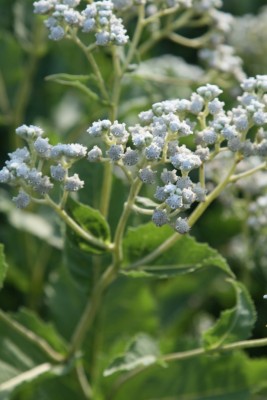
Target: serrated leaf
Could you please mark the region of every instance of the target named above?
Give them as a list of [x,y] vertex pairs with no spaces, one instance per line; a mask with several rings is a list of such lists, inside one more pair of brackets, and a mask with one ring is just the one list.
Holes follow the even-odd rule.
[[231,309],[222,312],[218,320],[213,327],[204,332],[203,337],[203,344],[206,349],[212,349],[232,342],[246,339],[250,336],[256,320],[256,313],[254,305],[248,292],[244,285],[238,281],[229,280],[236,292],[236,305]]
[[153,364],[158,361],[159,354],[159,350],[157,345],[155,341],[149,336],[145,334],[139,334],[129,345],[124,354],[115,358],[108,367],[104,370],[104,376],[109,376],[116,372],[123,371],[129,371],[142,366],[147,366]]
[[[203,243],[199,243],[192,237],[188,235],[182,237],[170,248],[161,254],[152,262],[147,265],[142,265],[138,268],[126,269],[122,273],[135,277],[150,277],[165,278],[181,274],[190,273],[204,267],[211,266],[217,267],[232,277],[235,277],[226,260],[214,249]],[[125,264],[128,265],[141,259],[156,249],[167,239],[173,234],[172,228],[167,227],[157,228],[154,224],[150,223],[135,228],[129,229],[123,242],[125,258]]]
[[[99,211],[87,205],[78,202],[69,197],[66,208],[68,213],[84,230],[88,232],[94,237],[101,240],[107,244],[110,240],[110,230],[106,220]],[[81,250],[93,254],[102,254],[106,250],[98,246],[90,243],[78,235],[71,229],[67,226],[67,239],[75,246]]]
[[116,395],[116,400],[133,400],[137,399],[162,400],[245,400],[252,400],[251,393],[251,387],[249,385],[249,374],[247,370],[247,356],[241,352],[237,351],[222,355],[204,355],[186,359],[170,364],[168,368],[154,368],[148,369],[139,374],[133,379],[129,379],[120,389]]
[[3,286],[3,283],[7,272],[8,266],[6,262],[4,252],[4,248],[3,244],[0,244],[0,290]]

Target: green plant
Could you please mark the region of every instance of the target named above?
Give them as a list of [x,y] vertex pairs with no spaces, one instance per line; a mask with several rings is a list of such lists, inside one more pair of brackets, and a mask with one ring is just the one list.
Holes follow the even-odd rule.
[[[88,62],[89,74],[56,73],[46,79],[81,91],[95,105],[97,120],[91,120],[78,142],[63,143],[51,133],[46,136],[40,126],[23,124],[16,129],[16,135],[27,144],[11,153],[0,173],[0,181],[18,189],[13,199],[16,209],[6,200],[6,212],[10,220],[27,221],[39,210],[41,219],[34,219],[29,230],[45,243],[43,254],[52,246],[57,249],[50,260],[63,258],[60,268],[50,270],[33,280],[46,289],[45,317],[53,326],[25,307],[14,314],[1,312],[0,399],[62,398],[115,399],[195,398],[247,399],[265,390],[266,380],[264,374],[266,360],[250,359],[241,349],[266,346],[267,339],[249,339],[256,320],[256,312],[247,287],[237,279],[225,258],[215,249],[189,235],[223,192],[237,195],[238,183],[265,171],[267,148],[266,74],[245,79],[240,60],[223,41],[232,18],[217,10],[221,1],[132,2],[106,1],[92,2],[83,7],[79,0],[41,1],[34,2],[35,13],[49,15],[45,20],[51,40],[68,39],[80,49]],[[197,87],[187,98],[167,100],[158,99],[144,112],[135,103],[128,114],[123,110],[127,97],[144,91],[133,84],[139,80],[146,83],[147,75],[138,74],[138,64],[159,40],[165,39],[190,47],[201,48],[201,56],[210,64],[206,70],[199,70],[198,80],[191,79],[190,84]],[[222,304],[229,282],[235,293],[235,306],[222,312],[215,323],[202,311],[211,291],[220,290]],[[224,101],[218,99],[228,87],[237,87],[236,79],[242,81],[236,105],[226,95]],[[206,28],[200,36],[189,39],[176,31],[184,27]],[[177,78],[170,75],[154,75],[155,83],[172,84]],[[7,264],[1,247],[0,279],[3,283],[7,270]],[[46,223],[53,220],[54,213],[59,217],[60,229],[53,221],[47,234],[42,231]],[[130,38],[120,17],[121,12],[133,32]],[[208,379],[199,380],[195,373],[199,366]],[[169,316],[171,304],[177,304],[177,315]],[[37,270],[42,267],[42,258],[37,254]],[[150,86],[145,95],[145,105],[152,90]],[[194,327],[191,323],[198,312],[199,320]],[[32,213],[20,211],[29,206]],[[175,366],[169,365],[172,361],[182,361]],[[120,122],[124,112],[126,122]],[[215,224],[217,235],[221,228]]]

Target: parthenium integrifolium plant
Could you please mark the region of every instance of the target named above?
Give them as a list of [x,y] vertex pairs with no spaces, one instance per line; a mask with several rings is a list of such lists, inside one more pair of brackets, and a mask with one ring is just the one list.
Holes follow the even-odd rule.
[[[0,182],[12,186],[16,191],[13,200],[20,210],[35,203],[51,207],[66,225],[67,244],[72,239],[82,252],[95,255],[92,262],[99,267],[94,285],[83,313],[73,328],[73,334],[64,354],[57,353],[45,343],[43,338],[25,331],[10,319],[9,324],[24,334],[44,351],[55,362],[61,362],[64,366],[71,360],[77,371],[78,380],[86,398],[103,398],[104,391],[95,372],[82,370],[83,366],[96,361],[101,355],[94,356],[94,361],[79,353],[92,329],[101,306],[104,292],[121,273],[130,277],[149,276],[172,277],[174,269],[176,274],[194,271],[205,265],[213,264],[235,278],[225,261],[214,251],[196,242],[188,235],[190,230],[214,200],[227,188],[266,169],[267,143],[267,74],[245,79],[240,62],[233,49],[223,43],[224,34],[229,30],[231,17],[217,10],[222,4],[220,0],[132,1],[100,1],[83,3],[78,0],[41,0],[33,3],[35,13],[44,15],[44,22],[49,31],[49,38],[55,41],[71,39],[85,54],[90,70],[88,77],[60,73],[51,78],[57,82],[77,88],[94,101],[102,117],[95,121],[90,120],[81,137],[81,143],[51,143],[40,126],[24,124],[16,128],[16,133],[24,142],[24,146],[11,152],[0,173]],[[241,82],[235,106],[231,108],[221,100],[224,91],[214,82],[204,82],[186,99],[178,98],[156,102],[151,107],[136,114],[134,124],[120,118],[122,91],[125,76],[129,79],[137,64],[161,38],[190,47],[201,48],[200,58],[207,60],[213,78],[234,76]],[[222,316],[221,320],[202,337],[202,347],[196,350],[161,356],[152,350],[147,338],[141,337],[141,346],[135,344],[126,351],[125,358],[121,357],[105,370],[105,376],[115,372],[147,367],[155,362],[194,357],[215,349],[219,351],[267,344],[257,340],[245,341],[250,334],[255,318],[255,312],[247,291],[241,283],[232,280],[237,296],[237,305]],[[86,190],[86,179],[79,176],[79,162],[83,162],[83,176],[96,164],[102,166],[103,174],[98,184],[101,189],[98,210],[78,202],[80,191]],[[122,179],[127,189],[127,195],[111,238],[109,223],[114,174]],[[133,213],[153,222],[138,228],[147,234],[141,239],[142,249],[137,248],[128,230]],[[198,38],[190,39],[178,34],[177,30],[187,25],[207,28],[207,32]],[[104,78],[103,67],[96,56],[102,51],[108,63],[112,62],[109,79]],[[109,399],[125,381],[132,377],[131,373],[114,384]],[[131,37],[124,25],[123,16],[136,26]],[[182,254],[170,253],[180,241]],[[102,391],[102,397],[94,397],[91,384],[97,395]],[[104,258],[96,260],[98,254],[107,254]],[[36,371],[29,376],[33,379],[39,376]],[[174,254],[178,259],[167,259]],[[163,266],[157,263],[164,259]]]

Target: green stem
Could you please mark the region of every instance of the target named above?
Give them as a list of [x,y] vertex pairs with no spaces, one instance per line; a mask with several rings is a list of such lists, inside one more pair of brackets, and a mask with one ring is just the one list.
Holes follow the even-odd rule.
[[113,83],[111,100],[112,102],[112,108],[110,118],[113,123],[117,118],[119,101],[121,92],[121,79],[123,75],[123,73],[121,67],[117,46],[112,46],[112,56],[113,66],[114,76]]
[[168,36],[169,39],[175,43],[180,45],[192,48],[199,48],[204,45],[208,41],[212,34],[211,32],[208,32],[196,38],[187,38],[183,36],[173,32],[171,32]]
[[[187,351],[168,354],[161,357],[158,361],[162,363],[166,363],[176,361],[183,360],[196,357],[203,355],[210,355],[215,352],[228,352],[232,350],[236,350],[240,349],[260,347],[267,346],[267,337],[262,339],[251,340],[236,342],[224,345],[212,351],[208,351],[203,348],[198,348],[191,350]],[[123,385],[133,378],[138,375],[142,372],[148,369],[156,366],[156,364],[149,364],[151,365],[141,367],[131,371],[127,373],[118,379],[113,386],[110,393],[107,398],[107,400],[112,400]]]
[[133,38],[132,39],[131,44],[122,69],[122,75],[124,74],[128,67],[135,53],[142,33],[145,21],[144,16],[145,18],[145,9],[144,4],[142,4],[138,6],[138,18]]
[[237,181],[237,180],[245,178],[250,176],[256,172],[263,170],[267,168],[267,164],[265,161],[257,166],[242,173],[241,173],[234,175],[231,176],[230,181],[232,183]]
[[145,19],[144,24],[147,25],[158,20],[160,18],[169,15],[174,14],[179,8],[179,6],[174,6],[176,7],[167,8],[160,11],[150,16]]
[[[116,120],[118,111],[118,106],[120,95],[121,86],[120,82],[121,70],[120,62],[117,47],[112,45],[112,55],[114,74],[114,78],[112,91],[111,102],[110,118],[113,123]],[[108,216],[110,201],[112,192],[113,174],[113,164],[110,162],[106,162],[104,165],[104,170],[102,186],[100,204],[100,211],[104,217]]]
[[131,187],[128,198],[125,204],[124,203],[124,208],[117,227],[114,238],[114,264],[117,269],[119,268],[121,264],[123,259],[122,244],[122,240],[127,222],[136,198],[140,190],[142,185],[142,181],[137,177],[134,181]]
[[[193,10],[187,10],[176,19],[172,24],[168,24],[165,28],[156,32],[153,32],[153,35],[139,47],[139,54],[142,55],[148,51],[156,42],[166,37],[173,31],[180,28],[188,23],[193,14]],[[145,23],[149,20],[147,19],[146,18]]]
[[105,163],[104,164],[104,172],[103,176],[102,189],[100,203],[100,211],[105,218],[108,214],[111,195],[112,190],[113,174],[113,165],[110,161]]
[[152,215],[154,211],[150,209],[146,209],[138,206],[134,204],[132,207],[133,211],[137,211],[135,212],[145,215],[150,215],[150,216]]
[[92,68],[95,75],[96,75],[99,88],[104,100],[105,99],[109,104],[109,97],[102,74],[97,64],[93,55],[92,54],[80,39],[75,35],[73,35],[72,38],[75,42],[81,49],[84,53],[88,61]]
[[101,304],[102,297],[106,288],[109,286],[116,276],[116,270],[112,264],[105,271],[96,285],[93,291],[91,298],[89,298],[86,306],[72,337],[70,346],[68,354],[68,359],[70,358],[79,350],[83,343],[87,333],[93,323],[98,310]]
[[91,400],[93,397],[93,391],[91,386],[86,376],[82,362],[78,362],[75,369],[76,369],[77,377],[84,395],[87,400]]
[[[100,101],[100,99],[98,95],[86,86],[80,82],[78,81],[69,81],[61,79],[59,79],[55,82],[63,85],[73,87],[78,89],[84,93],[89,98],[90,98],[95,101]],[[49,78],[45,80],[51,80]]]
[[113,264],[108,267],[101,277],[97,284],[96,284],[91,297],[88,301],[84,311],[72,337],[70,348],[68,354],[68,358],[70,358],[80,349],[88,331],[94,322],[97,312],[100,307],[102,298],[105,291],[115,278],[122,259],[122,239],[125,227],[135,199],[143,183],[137,177],[131,187],[128,200],[125,204],[115,235],[114,244],[114,257]]
[[203,189],[205,188],[205,167],[203,162],[199,169],[199,178],[200,184]]

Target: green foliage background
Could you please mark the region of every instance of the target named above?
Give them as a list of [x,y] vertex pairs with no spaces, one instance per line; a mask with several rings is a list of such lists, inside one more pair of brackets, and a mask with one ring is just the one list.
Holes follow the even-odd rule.
[[[85,350],[93,361],[86,367],[90,374],[95,374],[97,381],[114,357],[123,352],[136,333],[143,332],[147,335],[139,338],[160,347],[162,354],[197,347],[203,330],[215,322],[223,309],[228,309],[228,319],[234,316],[235,290],[225,281],[223,272],[227,269],[217,252],[213,253],[203,245],[192,256],[192,262],[181,259],[180,266],[188,270],[194,265],[194,274],[181,274],[171,268],[172,251],[161,265],[170,266],[167,277],[160,269],[147,269],[147,275],[142,274],[132,281],[125,273],[108,291],[102,310],[86,343]],[[86,141],[85,129],[94,121],[104,116],[103,110],[76,91],[46,80],[46,76],[58,73],[87,74],[84,56],[71,43],[54,43],[48,41],[41,21],[32,15],[32,1],[18,1],[0,0],[0,141],[0,161],[2,166],[7,154],[21,144],[14,134],[14,128],[24,123],[42,125],[53,142]],[[34,208],[22,212],[14,208],[6,189],[0,188],[0,242],[4,244],[8,271],[4,286],[0,293],[0,309],[16,313],[14,318],[46,336],[47,342],[62,355],[87,298],[98,277],[97,269],[88,269],[93,256],[81,254],[78,247],[73,248],[73,237],[71,237],[62,257],[62,243],[59,228],[54,215],[44,208],[37,216]],[[267,393],[266,367],[267,363],[265,347],[244,352],[205,355],[175,363],[165,369],[157,365],[125,384],[114,398],[121,400],[135,400],[137,392],[139,400],[192,400],[216,399],[225,400],[264,399]],[[253,239],[244,236],[244,219],[242,213],[247,204],[241,201],[236,212],[226,213],[220,202],[213,204],[192,232],[199,242],[208,243],[228,260],[237,278],[244,283],[254,302],[258,317],[252,337],[266,337],[266,305],[262,298],[267,286],[267,275],[253,245]],[[76,382],[70,364],[44,372],[33,384],[26,384],[19,392],[11,394],[15,400],[48,399],[83,399],[84,395]],[[5,367],[8,374],[14,362],[18,371],[49,361],[41,351],[16,332],[12,332],[8,323],[1,319],[0,368]],[[120,118],[131,122],[137,113],[162,96],[182,95],[179,88],[151,88],[148,81],[144,88],[137,78],[136,87],[124,89]],[[102,176],[98,165],[90,169],[81,163],[80,175],[86,182],[86,190],[81,195],[81,200],[93,207],[96,203]],[[251,13],[257,14],[265,0],[236,1],[224,0],[224,9],[236,15]],[[115,188],[112,200],[113,210],[109,223],[113,231],[124,201],[125,187],[119,179],[115,179]],[[163,51],[184,57],[191,63],[197,63],[196,54],[161,42],[154,51],[156,55],[161,55]],[[131,235],[144,235],[147,228],[150,234],[154,228],[145,226],[141,234],[129,231],[124,243],[129,263],[136,259],[131,247]],[[247,244],[246,250],[241,256],[233,253],[232,240],[240,235]],[[210,254],[210,264],[219,268],[205,268],[201,263],[201,251]],[[216,329],[220,331],[220,321],[205,339],[208,347],[216,340]],[[108,391],[117,378],[112,375],[100,384]],[[9,398],[8,391],[0,391],[0,400]],[[122,370],[128,362],[120,359],[117,364]],[[182,250],[188,245],[186,237],[180,245]],[[103,222],[101,229],[105,236],[109,234]],[[100,393],[96,393],[95,400],[105,399]],[[139,224],[138,217],[133,217],[133,225]],[[249,73],[250,66],[245,64],[244,69]],[[98,349],[101,353],[101,360],[97,359]],[[108,67],[104,74],[108,80]],[[163,383],[158,390],[157,381]],[[178,274],[173,280],[168,277]],[[129,102],[129,92],[133,100]]]

